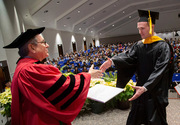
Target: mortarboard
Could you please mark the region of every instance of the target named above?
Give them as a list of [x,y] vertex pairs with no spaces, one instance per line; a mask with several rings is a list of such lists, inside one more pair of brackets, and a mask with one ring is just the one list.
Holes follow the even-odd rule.
[[40,27],[42,28],[33,29],[29,29],[25,32],[22,32],[13,42],[8,45],[7,45],[2,48],[20,48],[31,39],[38,34],[42,33],[44,31],[45,27]]
[[140,17],[138,22],[148,22],[150,27],[149,34],[152,34],[152,24],[155,24],[155,20],[158,19],[159,19],[159,12],[155,12],[148,10],[149,11],[142,10],[138,10],[139,16]]
[[[158,21],[159,17],[159,12],[148,11],[144,10],[138,10],[139,16],[140,17],[138,22],[149,22],[148,18],[149,19],[150,16],[152,20],[152,24],[156,24],[155,23],[156,18]],[[149,12],[150,12],[150,13],[149,14]]]

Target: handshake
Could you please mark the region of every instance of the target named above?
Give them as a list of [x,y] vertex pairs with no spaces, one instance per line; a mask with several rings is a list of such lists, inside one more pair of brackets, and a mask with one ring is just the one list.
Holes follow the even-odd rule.
[[99,70],[94,69],[94,65],[91,65],[91,66],[88,72],[89,73],[91,74],[91,78],[99,78],[103,76],[103,74],[101,74],[107,70],[105,69],[108,69],[112,64],[112,60],[108,58],[108,60],[106,61],[101,65]]
[[[106,71],[106,69],[108,69],[112,64],[112,60],[108,58],[108,60],[103,63],[100,67],[100,70],[96,70],[92,68],[94,68],[93,64],[89,70],[90,75],[91,73],[91,78],[98,78],[102,77],[102,73]],[[130,98],[129,101],[132,101],[136,99],[145,92],[148,90],[143,86],[132,86],[132,89],[133,87],[136,91],[137,92],[133,95],[134,96]]]

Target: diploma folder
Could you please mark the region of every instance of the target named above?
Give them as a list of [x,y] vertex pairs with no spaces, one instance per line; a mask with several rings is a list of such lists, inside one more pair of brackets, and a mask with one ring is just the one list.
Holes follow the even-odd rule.
[[120,88],[113,87],[100,84],[96,84],[96,85],[89,89],[89,91],[87,97],[88,98],[92,100],[94,100],[100,102],[105,103],[120,93],[124,91],[124,89]]
[[175,89],[179,96],[180,94],[180,84],[178,84],[174,87]]

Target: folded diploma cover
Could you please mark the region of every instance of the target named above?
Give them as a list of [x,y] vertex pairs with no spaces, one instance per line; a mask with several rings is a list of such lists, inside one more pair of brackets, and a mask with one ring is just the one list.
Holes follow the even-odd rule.
[[94,87],[90,88],[88,93],[87,98],[100,102],[105,103],[117,95],[123,91],[125,90],[121,88],[119,88],[113,87],[100,84],[96,84]]
[[179,96],[180,94],[180,84],[179,84],[174,87],[178,94]]

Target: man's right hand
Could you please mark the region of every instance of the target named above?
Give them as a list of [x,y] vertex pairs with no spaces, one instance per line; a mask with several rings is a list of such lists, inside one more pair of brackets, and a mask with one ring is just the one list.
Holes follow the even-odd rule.
[[99,78],[103,76],[103,74],[101,70],[98,70],[94,69],[94,64],[92,65],[91,66],[88,72],[89,73],[91,74],[91,78]]
[[108,69],[112,64],[112,59],[111,61],[109,57],[108,60],[103,63],[100,67],[100,70],[103,72],[105,72],[107,68]]

